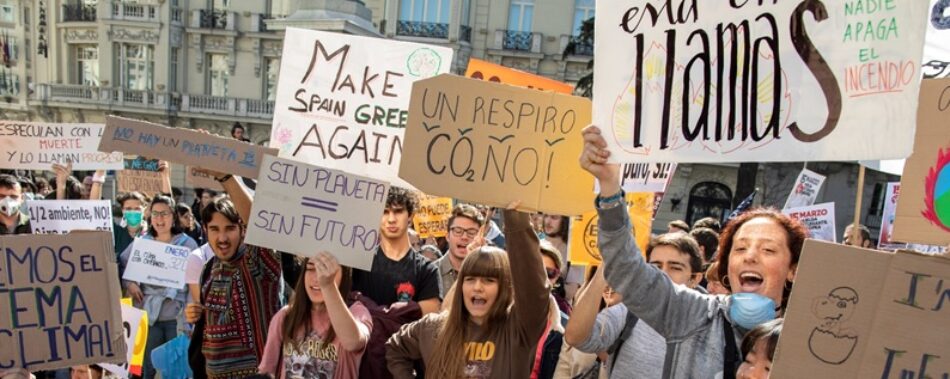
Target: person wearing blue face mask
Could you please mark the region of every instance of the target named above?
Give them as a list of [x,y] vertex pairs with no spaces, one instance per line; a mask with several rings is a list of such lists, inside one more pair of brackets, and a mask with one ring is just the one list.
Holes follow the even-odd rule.
[[119,195],[116,200],[122,210],[122,216],[121,220],[113,225],[114,244],[116,259],[131,244],[136,237],[140,237],[145,235],[147,231],[147,224],[143,218],[144,212],[147,202],[144,196],[138,192],[131,192]]
[[663,372],[663,378],[734,378],[742,360],[738,347],[740,338],[751,329],[780,315],[791,291],[802,246],[809,233],[803,225],[773,209],[752,209],[732,219],[722,232],[719,249],[719,273],[724,285],[733,295],[714,295],[702,294],[674,284],[658,269],[645,261],[636,245],[620,184],[619,165],[606,162],[610,155],[604,138],[597,126],[589,126],[583,130],[584,148],[580,158],[580,165],[600,182],[600,192],[595,202],[598,213],[598,244],[604,260],[605,274],[608,284],[621,294],[626,307],[668,341]]
[[24,197],[22,192],[22,188],[17,178],[11,175],[4,174],[0,176],[0,235],[15,234],[30,234],[32,231],[29,217],[22,212]]

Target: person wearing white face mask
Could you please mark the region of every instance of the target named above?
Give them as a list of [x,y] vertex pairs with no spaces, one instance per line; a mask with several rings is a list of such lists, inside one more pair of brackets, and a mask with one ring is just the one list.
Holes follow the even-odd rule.
[[24,201],[21,187],[19,182],[13,175],[0,175],[0,235],[17,234],[29,234],[32,232],[29,217],[20,211]]

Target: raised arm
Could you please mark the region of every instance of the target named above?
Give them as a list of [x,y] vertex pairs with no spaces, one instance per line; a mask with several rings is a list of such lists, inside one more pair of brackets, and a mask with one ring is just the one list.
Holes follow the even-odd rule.
[[341,268],[336,258],[326,252],[320,252],[312,260],[320,288],[324,296],[324,300],[331,324],[344,349],[351,352],[363,350],[368,342],[370,331],[366,325],[358,322],[348,308],[334,279]]
[[96,170],[93,176],[92,182],[89,194],[89,200],[101,200],[102,196],[102,187],[105,180],[106,175],[105,170]]
[[550,289],[547,284],[547,279],[544,272],[538,237],[530,223],[530,216],[526,213],[517,211],[513,209],[509,209],[504,212],[507,248],[512,276],[512,283],[515,290],[513,310],[520,325],[523,336],[533,343],[539,339],[545,329],[548,312],[543,310],[547,309],[549,305]]
[[230,197],[236,209],[244,223],[248,225],[252,204],[252,200],[246,189],[238,182],[239,177],[228,174],[227,176],[219,173],[214,173],[214,178],[219,181],[224,189]]
[[602,294],[607,285],[604,276],[604,269],[599,269],[593,278],[582,290],[578,300],[573,309],[571,316],[564,333],[564,341],[571,346],[578,346],[588,338],[591,332],[597,317],[599,304],[602,298]]
[[171,175],[171,169],[169,163],[163,160],[159,162],[158,171],[161,177],[161,187],[162,193],[166,194],[170,197],[173,197],[173,193],[170,175]]
[[580,159],[580,165],[598,179],[601,190],[598,200],[598,245],[604,260],[606,282],[623,295],[623,302],[629,310],[669,340],[689,335],[712,319],[708,316],[719,301],[713,296],[703,295],[682,286],[675,286],[663,272],[646,262],[634,238],[628,213],[620,194],[619,164],[606,163],[610,153],[606,148],[606,142],[596,126],[588,126],[583,133],[585,146]]

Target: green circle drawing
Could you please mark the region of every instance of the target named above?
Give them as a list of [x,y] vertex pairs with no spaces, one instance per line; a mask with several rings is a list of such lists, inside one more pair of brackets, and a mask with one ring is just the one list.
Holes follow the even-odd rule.
[[408,58],[406,63],[409,74],[413,76],[424,78],[432,77],[438,73],[441,67],[442,59],[440,55],[430,48],[421,48],[412,52]]

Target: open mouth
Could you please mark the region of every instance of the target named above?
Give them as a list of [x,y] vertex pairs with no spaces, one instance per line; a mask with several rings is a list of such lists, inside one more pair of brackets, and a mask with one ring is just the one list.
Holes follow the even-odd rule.
[[474,305],[479,306],[483,306],[487,304],[487,300],[484,299],[479,297],[475,297],[471,298],[471,303]]
[[757,292],[762,286],[764,281],[762,276],[759,273],[748,271],[740,273],[739,277],[740,287],[740,292]]

